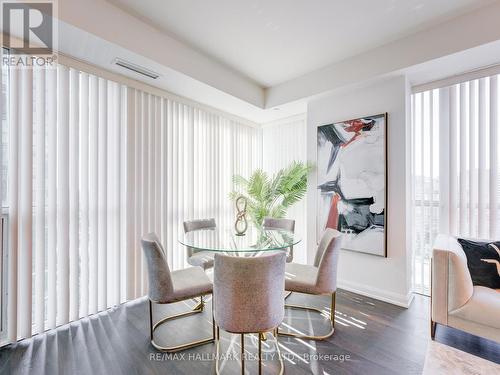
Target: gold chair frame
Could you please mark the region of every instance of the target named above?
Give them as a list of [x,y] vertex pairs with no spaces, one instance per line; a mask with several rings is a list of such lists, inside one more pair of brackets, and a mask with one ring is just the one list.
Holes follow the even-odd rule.
[[[281,332],[277,330],[278,335],[298,338],[312,340],[324,340],[330,337],[334,334],[335,328],[335,312],[336,296],[336,292],[329,294],[319,294],[322,295],[330,295],[331,299],[330,308],[330,316],[329,318],[331,326],[330,330],[327,334],[321,335],[307,335],[299,334],[291,332]],[[317,308],[306,306],[291,304],[285,304],[285,308],[288,308],[302,310],[311,311],[319,313],[323,316],[323,310]],[[291,292],[285,296],[285,300],[293,293]],[[307,293],[300,293],[303,294],[312,295]],[[292,292],[294,293],[298,293],[300,292]]]
[[193,298],[188,298],[165,303],[149,300],[149,311],[150,333],[150,337],[151,343],[157,350],[165,352],[175,352],[214,342],[215,340],[215,324],[213,318],[213,309],[212,312],[212,337],[189,342],[188,343],[167,347],[157,344],[154,339],[154,332],[159,326],[171,320],[203,312],[204,311],[205,303],[203,297],[212,293],[208,293],[199,296],[201,301],[189,311],[165,317],[153,324],[153,316],[152,312],[153,304],[170,304],[185,301]]
[[[262,341],[266,341],[266,332],[255,332],[258,338],[258,374],[262,375]],[[280,371],[278,375],[282,375],[284,371],[284,365],[283,361],[279,347],[278,340],[278,327],[272,330],[273,334],[279,361],[280,363]],[[220,375],[219,366],[220,342],[220,330],[217,325],[216,330],[215,338],[216,342],[216,374]],[[244,340],[245,334],[239,332],[241,343],[241,374],[244,375],[245,373],[245,361],[244,359],[245,355],[245,351]]]

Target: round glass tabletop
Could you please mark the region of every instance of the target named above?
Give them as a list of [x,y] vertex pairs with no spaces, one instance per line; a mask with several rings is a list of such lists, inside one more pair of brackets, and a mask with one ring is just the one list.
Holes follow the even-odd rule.
[[245,253],[278,250],[286,250],[291,246],[295,245],[301,241],[293,232],[280,229],[265,229],[253,227],[249,227],[243,236],[237,235],[233,228],[222,228],[206,229],[189,232],[184,234],[179,238],[179,242],[184,245],[195,249],[208,251],[237,253],[240,252]]

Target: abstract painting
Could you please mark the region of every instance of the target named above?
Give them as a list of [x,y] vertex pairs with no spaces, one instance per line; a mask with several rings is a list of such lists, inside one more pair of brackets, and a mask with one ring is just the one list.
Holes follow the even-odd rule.
[[318,226],[317,236],[318,240],[326,227],[336,229],[344,234],[343,249],[383,256],[386,256],[386,138],[387,114],[381,114],[320,126],[318,127],[317,136],[318,200]]

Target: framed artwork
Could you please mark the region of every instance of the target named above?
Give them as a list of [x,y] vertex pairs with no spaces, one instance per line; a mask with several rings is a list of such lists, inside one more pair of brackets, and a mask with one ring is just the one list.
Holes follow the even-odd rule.
[[317,190],[318,194],[317,205],[317,238],[319,239],[325,227],[336,229],[344,234],[343,249],[387,257],[386,234],[387,161],[387,113],[319,126],[317,130]]

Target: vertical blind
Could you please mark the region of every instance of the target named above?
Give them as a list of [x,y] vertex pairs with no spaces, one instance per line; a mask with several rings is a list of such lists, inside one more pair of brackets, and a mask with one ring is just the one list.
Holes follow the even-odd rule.
[[[263,125],[262,130],[262,165],[264,170],[271,174],[278,172],[279,170],[288,166],[295,161],[307,162],[306,141],[305,143],[307,129],[305,117],[299,116],[295,116],[291,118]],[[304,199],[288,209],[287,216],[295,219],[295,231],[302,240],[298,245],[294,246],[294,262],[307,264],[307,222],[306,201]]]
[[168,260],[173,270],[186,266],[185,251],[177,242],[184,219],[213,217],[222,225],[229,225],[233,215],[232,203],[227,199],[232,186],[231,178],[234,173],[247,175],[261,164],[260,135],[258,129],[186,103],[155,95],[59,64],[56,68],[11,68],[4,75],[7,79],[7,120],[2,126],[2,134],[8,134],[7,151],[0,156],[7,159],[7,172],[1,185],[8,189],[5,209],[8,213],[7,318],[7,339],[11,342],[103,310],[113,305],[144,295],[147,291],[146,270],[140,245],[140,237],[151,230],[158,233],[168,253]]
[[500,239],[500,213],[499,198],[500,192],[498,144],[500,140],[498,131],[500,102],[499,95],[499,76],[495,75],[412,95],[412,131],[413,225],[414,280],[417,291],[428,293],[430,280],[429,268],[433,242],[438,233],[450,234],[463,237],[487,239]]

